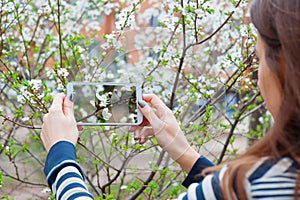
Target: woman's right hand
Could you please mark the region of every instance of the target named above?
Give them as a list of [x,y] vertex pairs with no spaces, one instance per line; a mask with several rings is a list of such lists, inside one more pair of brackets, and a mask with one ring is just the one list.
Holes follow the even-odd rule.
[[[174,160],[178,162],[185,154],[189,154],[198,159],[199,154],[194,151],[190,146],[187,141],[175,117],[172,112],[156,95],[152,94],[143,94],[143,101],[139,103],[139,108],[143,115],[144,115],[144,119],[141,125],[132,127],[130,131],[133,131],[135,135],[135,139],[140,141],[141,144],[143,144],[149,136],[155,136],[158,143],[170,156]],[[151,107],[147,104],[151,104]]]

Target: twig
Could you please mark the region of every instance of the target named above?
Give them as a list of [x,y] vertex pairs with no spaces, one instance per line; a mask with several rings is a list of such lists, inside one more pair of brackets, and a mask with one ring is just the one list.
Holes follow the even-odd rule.
[[[245,60],[243,63],[245,64],[247,63],[246,67],[243,69],[242,70],[238,69],[233,73],[231,77],[228,78],[224,85],[227,85],[230,81],[231,83],[228,87],[227,86],[225,91],[223,87],[217,91],[215,96],[212,98],[207,100],[205,104],[201,106],[196,113],[191,116],[184,125],[184,127],[188,127],[190,123],[194,121],[204,114],[207,106],[212,105],[213,105],[221,99],[233,86],[241,75],[252,65],[252,62],[254,57],[254,53],[251,53]],[[237,77],[234,79],[232,78]]]
[[[131,196],[128,200],[135,200],[147,187],[147,186],[151,180],[153,180],[154,177],[156,173],[156,170],[153,170],[148,177],[143,183],[143,184],[136,193]],[[162,150],[156,163],[156,164],[155,168],[156,167],[160,166],[161,163],[165,154],[165,151]]]
[[4,176],[8,177],[14,180],[16,180],[22,183],[35,186],[38,186],[49,187],[45,184],[36,183],[25,181],[23,180],[15,177],[8,173],[1,167],[0,166],[0,171],[2,171]]
[[230,131],[228,135],[225,143],[219,158],[218,159],[217,164],[220,164],[222,161],[225,155],[225,153],[230,142],[230,140],[234,133],[234,131],[237,125],[240,121],[240,119],[242,115],[246,110],[249,105],[254,101],[255,101],[256,97],[260,95],[259,93],[255,95],[244,105],[243,106],[240,110],[240,111],[233,124],[231,127]]
[[[179,66],[176,74],[175,81],[173,85],[172,93],[171,96],[170,101],[168,106],[171,110],[173,107],[173,106],[175,98],[177,88],[179,80],[179,77],[181,73],[184,62],[185,57],[187,49],[186,46],[186,37],[185,17],[182,13],[181,18],[182,18],[183,40],[183,49],[182,54],[180,60]],[[183,8],[183,0],[181,0],[181,5]]]
[[8,121],[21,127],[31,129],[41,129],[41,127],[30,126],[23,124],[20,123],[11,119],[5,115],[1,114],[1,116],[4,120],[2,123],[2,124],[6,121]]
[[94,156],[96,158],[102,162],[106,165],[108,165],[108,166],[116,171],[118,171],[118,169],[108,163],[102,159],[97,155],[93,152],[89,150],[86,146],[79,141],[78,140],[78,144],[82,147],[88,152]]
[[[210,39],[220,31],[228,22],[231,18],[234,13],[234,11],[232,11],[230,15],[227,18],[214,32],[204,39],[199,42],[193,43],[186,46],[185,41],[184,39],[184,49],[181,56],[179,65],[176,76],[169,104],[169,108],[172,109],[175,98],[175,95],[177,87],[179,80],[179,76],[181,72],[184,61],[185,55],[188,49],[194,46],[196,46],[202,44]],[[185,31],[184,16],[182,15],[183,36],[185,40]],[[238,0],[240,1],[235,5],[236,9],[238,7],[242,0]]]
[[[220,31],[228,22],[231,18],[232,16],[235,12],[236,11],[232,11],[227,18],[214,32],[204,39],[198,42],[194,43],[191,44],[186,47],[186,51],[187,50],[192,47],[195,46],[199,45],[204,43],[210,39]],[[235,8],[239,7],[240,4],[242,0],[238,0],[240,1],[235,5]]]
[[60,67],[63,67],[63,59],[62,44],[63,46],[62,39],[61,24],[60,16],[61,12],[60,14],[60,0],[57,0],[57,18],[58,20],[57,25],[58,31],[59,41],[59,45],[60,61]]

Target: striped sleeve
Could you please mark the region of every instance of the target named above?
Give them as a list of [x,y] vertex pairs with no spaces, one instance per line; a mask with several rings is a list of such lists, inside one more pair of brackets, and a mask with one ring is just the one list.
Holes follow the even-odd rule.
[[207,175],[201,182],[197,183],[192,183],[188,188],[187,192],[183,194],[180,195],[178,199],[181,200],[202,200],[206,199],[213,200],[221,200],[223,199],[221,190],[220,185],[220,180],[222,179],[223,175],[227,168],[225,165],[220,171],[213,174]]
[[75,149],[74,145],[68,142],[64,141],[60,141],[54,145],[50,150],[47,156],[44,171],[49,186],[56,198],[57,199],[93,199],[92,195],[88,191],[86,186],[84,182],[84,175],[79,165],[76,161]]
[[186,187],[186,188],[193,183],[197,183],[203,180],[203,177],[201,176],[200,175],[203,169],[208,168],[206,167],[214,166],[214,163],[213,163],[205,157],[204,156],[200,156],[193,166],[188,175],[183,182],[182,185]]

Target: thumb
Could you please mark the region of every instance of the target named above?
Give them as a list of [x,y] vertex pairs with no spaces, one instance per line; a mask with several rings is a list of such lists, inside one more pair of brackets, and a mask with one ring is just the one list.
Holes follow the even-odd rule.
[[73,102],[71,101],[72,99],[72,97],[68,96],[64,98],[63,106],[64,104],[63,110],[64,114],[68,116],[73,115],[74,111],[73,110]]
[[164,122],[160,120],[151,107],[144,101],[139,101],[138,104],[139,104],[139,108],[144,117],[146,118],[154,129],[158,129],[165,124],[164,123]]

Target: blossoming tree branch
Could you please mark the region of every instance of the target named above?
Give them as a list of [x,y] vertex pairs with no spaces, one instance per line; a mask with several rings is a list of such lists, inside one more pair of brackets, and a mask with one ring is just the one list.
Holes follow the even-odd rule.
[[[155,93],[171,108],[189,141],[197,151],[208,156],[217,163],[238,155],[249,143],[262,135],[270,123],[270,116],[264,112],[262,99],[256,89],[256,59],[254,54],[255,30],[249,22],[248,11],[248,0],[175,0],[161,0],[105,1],[101,0],[85,1],[48,0],[22,1],[1,0],[0,5],[0,120],[0,198],[33,197],[37,199],[53,198],[43,176],[43,167],[46,153],[41,143],[40,136],[43,115],[47,112],[55,94],[59,92],[66,92],[66,85],[71,81],[136,83],[142,87],[144,93]],[[128,127],[107,126],[85,127],[80,133],[80,139],[77,151],[78,159],[85,173],[89,189],[97,199],[169,199],[174,198],[185,189],[181,185],[180,181],[184,175],[180,168],[158,147],[154,138],[150,139],[143,145],[136,143]],[[111,118],[109,94],[103,93],[98,89],[95,101],[87,103],[97,108],[91,114],[83,110],[77,111],[106,121]],[[128,116],[132,121],[136,116]],[[17,186],[18,190],[11,190]]]

